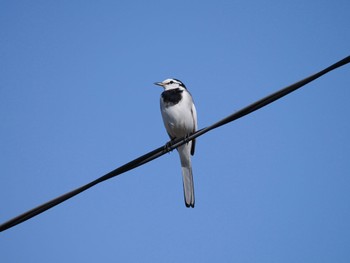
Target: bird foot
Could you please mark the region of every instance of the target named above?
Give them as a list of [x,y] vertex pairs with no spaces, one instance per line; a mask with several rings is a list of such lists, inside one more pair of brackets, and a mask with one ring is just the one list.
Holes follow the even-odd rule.
[[164,150],[167,152],[169,152],[173,150],[172,148],[171,150],[171,148],[173,144],[173,140],[172,140],[168,142],[167,142],[164,147]]
[[188,134],[184,137],[184,141],[187,145],[190,141],[189,138],[190,134]]

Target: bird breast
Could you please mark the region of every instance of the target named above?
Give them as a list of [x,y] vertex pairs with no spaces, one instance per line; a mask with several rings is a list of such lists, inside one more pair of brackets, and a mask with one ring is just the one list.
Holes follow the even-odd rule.
[[194,122],[192,110],[192,104],[193,104],[191,96],[187,92],[183,92],[181,100],[176,104],[170,105],[164,102],[163,96],[161,99],[161,110],[164,123],[167,131],[172,138],[179,138],[187,135],[194,131]]

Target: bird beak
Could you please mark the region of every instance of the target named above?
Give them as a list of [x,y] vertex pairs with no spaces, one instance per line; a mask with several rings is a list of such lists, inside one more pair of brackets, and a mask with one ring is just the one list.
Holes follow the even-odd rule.
[[163,86],[165,85],[161,82],[156,82],[153,84],[160,86],[164,87]]

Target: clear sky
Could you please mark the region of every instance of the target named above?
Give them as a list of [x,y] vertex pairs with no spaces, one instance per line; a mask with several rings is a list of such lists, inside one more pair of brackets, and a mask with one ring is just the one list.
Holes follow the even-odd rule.
[[[314,73],[350,54],[350,2],[346,0],[324,1],[245,1],[0,1],[0,219],[2,223],[38,205],[89,182],[168,141],[159,110],[159,97],[162,89],[152,83],[172,77],[182,80],[191,92],[196,104],[200,129],[279,89]],[[0,262],[285,262],[350,262],[350,120],[350,64],[328,74],[298,91],[250,115],[199,138],[193,160],[195,182],[196,208],[188,209],[184,206],[180,163],[176,151],[132,171],[98,185],[46,212],[0,234]]]

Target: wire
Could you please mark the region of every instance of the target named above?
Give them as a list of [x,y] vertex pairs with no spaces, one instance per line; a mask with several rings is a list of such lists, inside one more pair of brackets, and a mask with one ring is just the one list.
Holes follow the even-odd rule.
[[240,110],[213,124],[194,133],[186,138],[180,138],[169,142],[164,146],[162,146],[131,161],[89,183],[49,201],[22,214],[0,225],[0,232],[4,231],[33,217],[67,200],[92,187],[102,182],[117,176],[130,170],[147,163],[184,144],[189,141],[202,135],[212,130],[227,124],[253,112],[281,98],[298,89],[331,71],[347,64],[350,62],[350,55],[332,65],[308,77],[282,89]]

